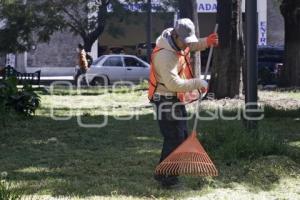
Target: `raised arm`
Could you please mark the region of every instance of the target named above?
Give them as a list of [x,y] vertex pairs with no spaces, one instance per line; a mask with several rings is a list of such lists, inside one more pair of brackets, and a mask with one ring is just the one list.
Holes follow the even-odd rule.
[[218,34],[217,33],[213,33],[208,36],[209,37],[201,38],[197,41],[199,42],[191,43],[189,44],[190,50],[193,51],[202,51],[211,46],[218,46],[219,42]]

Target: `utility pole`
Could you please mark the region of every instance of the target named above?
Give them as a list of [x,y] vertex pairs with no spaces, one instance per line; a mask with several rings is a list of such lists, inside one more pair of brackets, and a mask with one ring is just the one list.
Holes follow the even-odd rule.
[[257,120],[249,119],[249,117],[253,117],[257,116],[257,113],[254,113],[253,110],[257,110],[257,54],[257,42],[258,34],[257,29],[258,25],[257,18],[257,0],[246,0],[246,53],[247,75],[247,83],[245,103],[246,103],[247,123],[247,128],[252,129],[256,128],[257,124]]
[[152,44],[151,46],[152,40],[152,18],[151,14],[152,10],[151,0],[148,0],[147,3],[147,26],[146,30],[147,34],[147,59],[150,64],[151,55],[152,51]]

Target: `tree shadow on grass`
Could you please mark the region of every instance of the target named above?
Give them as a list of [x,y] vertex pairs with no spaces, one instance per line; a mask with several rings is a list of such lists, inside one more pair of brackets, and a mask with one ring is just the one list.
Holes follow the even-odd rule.
[[[139,120],[117,120],[109,115],[107,126],[101,129],[93,128],[85,128],[78,126],[76,118],[65,121],[56,121],[48,117],[36,116],[29,120],[10,122],[0,136],[0,171],[8,171],[8,181],[19,182],[19,190],[24,190],[26,194],[50,194],[54,196],[79,196],[83,197],[120,195],[138,197],[156,197],[177,198],[186,196],[195,192],[199,194],[204,191],[206,186],[213,187],[229,187],[232,182],[245,183],[253,188],[257,182],[253,182],[254,178],[263,179],[264,176],[260,177],[250,173],[251,162],[244,160],[233,160],[229,163],[223,158],[218,157],[212,150],[208,152],[216,163],[220,171],[220,176],[214,179],[196,178],[186,178],[186,187],[184,191],[163,190],[153,179],[153,172],[159,158],[162,142],[157,125],[152,114],[138,115]],[[227,134],[236,129],[239,131],[243,129],[241,121],[225,121],[218,120],[199,123],[199,131],[208,133],[219,132]],[[83,122],[99,124],[104,116],[82,116]],[[264,131],[282,131],[282,129],[270,126],[275,123],[271,121],[264,121],[261,125],[269,126]],[[260,189],[267,189],[280,180],[275,179],[269,182],[263,182],[268,185]]]

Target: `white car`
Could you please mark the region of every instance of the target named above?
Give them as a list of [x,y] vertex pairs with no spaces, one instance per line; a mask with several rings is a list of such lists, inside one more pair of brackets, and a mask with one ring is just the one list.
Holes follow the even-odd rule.
[[104,55],[95,60],[89,69],[86,74],[86,78],[88,82],[92,85],[98,85],[111,84],[117,81],[123,81],[138,82],[144,80],[148,80],[150,71],[150,65],[144,61],[135,56],[131,55],[117,54],[111,54],[109,55]]

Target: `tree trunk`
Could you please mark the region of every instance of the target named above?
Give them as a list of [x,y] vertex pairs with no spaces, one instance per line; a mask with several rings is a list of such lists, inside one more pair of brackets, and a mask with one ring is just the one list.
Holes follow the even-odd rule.
[[[91,51],[93,44],[96,40],[93,41],[93,40],[88,37],[84,38],[83,37],[84,44],[84,48],[86,52],[91,52]],[[100,37],[101,32],[99,35]]]
[[281,6],[280,5],[281,12],[284,18],[285,24],[285,50],[284,67],[283,76],[281,82],[283,86],[300,86],[300,1],[290,0],[283,0]]
[[216,48],[214,56],[211,79],[210,86],[210,91],[214,93],[215,98],[224,98],[226,97],[233,98],[241,94],[242,85],[242,68],[244,64],[245,49],[243,36],[242,23],[242,15],[241,4],[242,0],[234,0],[228,1],[218,0],[217,17],[219,25],[219,31],[220,47]]
[[[195,29],[196,35],[199,39],[200,38],[200,34],[198,18],[197,5],[197,1],[195,0],[179,0],[180,19],[181,18],[187,18],[191,19],[194,23],[195,25]],[[193,72],[195,76],[196,77],[200,77],[201,73],[201,53],[199,52],[194,52],[191,57],[192,59],[191,58],[193,68]]]
[[[84,33],[80,34],[84,42],[84,47],[87,52],[91,52],[91,49],[94,43],[99,37],[103,32],[106,24],[107,16],[107,8],[109,1],[105,0],[102,0],[102,4],[98,6],[97,21],[98,21],[97,25],[92,31],[90,30],[86,30]],[[88,20],[87,18],[87,22],[88,24]]]

